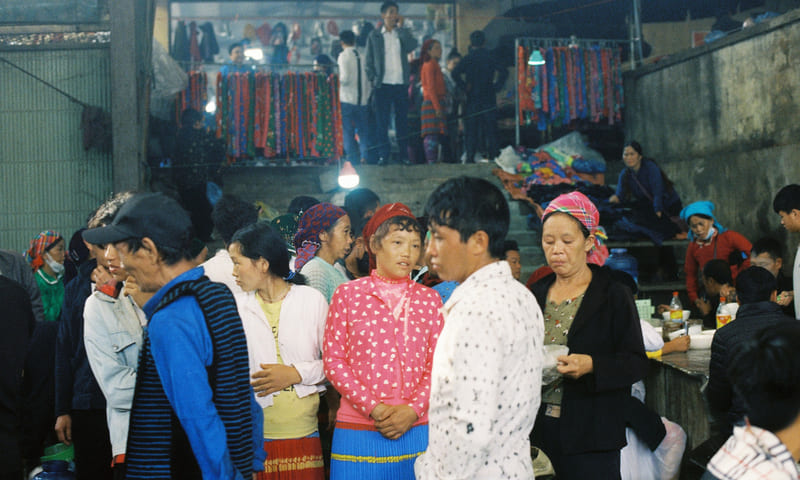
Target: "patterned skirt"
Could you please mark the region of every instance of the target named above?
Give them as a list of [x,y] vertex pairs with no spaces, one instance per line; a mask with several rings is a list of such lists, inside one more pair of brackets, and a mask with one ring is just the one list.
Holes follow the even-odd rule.
[[423,137],[436,134],[445,135],[446,133],[446,121],[445,117],[437,117],[435,109],[432,102],[429,100],[424,100],[421,107],[421,136]]
[[424,424],[413,427],[397,440],[388,440],[370,426],[357,424],[338,422],[334,432],[332,448],[330,480],[352,480],[356,479],[371,480],[414,480],[415,476],[413,466],[416,458],[424,452],[427,447],[428,435],[428,425]]
[[317,432],[309,436],[297,439],[265,440],[264,448],[267,453],[264,472],[257,472],[257,480],[324,480],[325,476],[324,465],[319,435]]

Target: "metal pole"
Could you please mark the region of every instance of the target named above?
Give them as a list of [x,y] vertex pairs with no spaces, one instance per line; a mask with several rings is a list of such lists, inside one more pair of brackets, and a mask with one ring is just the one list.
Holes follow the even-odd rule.
[[641,22],[640,13],[640,0],[633,0],[634,29],[635,37],[635,41],[639,62],[643,61],[642,40]]
[[515,103],[515,145],[520,146],[520,102],[519,98],[520,94],[519,73],[518,75],[519,67],[519,57],[518,53],[520,44],[520,40],[517,36],[515,40],[514,56],[515,60],[515,72],[514,72],[516,88]]

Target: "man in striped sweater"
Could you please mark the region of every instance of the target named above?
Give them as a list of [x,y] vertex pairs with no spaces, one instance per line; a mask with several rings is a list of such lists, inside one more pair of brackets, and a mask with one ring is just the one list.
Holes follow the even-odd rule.
[[245,336],[232,294],[224,285],[213,283],[192,263],[190,249],[192,234],[191,222],[186,212],[173,200],[161,194],[135,195],[123,205],[112,223],[105,227],[86,231],[83,238],[94,244],[115,244],[124,267],[135,279],[141,290],[155,295],[142,307],[149,320],[140,356],[129,430],[126,458],[128,479],[202,478],[207,479],[250,479],[253,470],[263,470],[262,419],[249,382],[249,369]]

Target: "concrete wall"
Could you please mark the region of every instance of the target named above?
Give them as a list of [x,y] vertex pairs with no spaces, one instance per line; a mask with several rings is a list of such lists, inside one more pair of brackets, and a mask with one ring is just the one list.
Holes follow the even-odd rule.
[[660,63],[630,72],[625,76],[626,110],[626,138],[641,141],[647,155],[656,159],[674,182],[685,204],[702,199],[715,201],[719,220],[726,227],[737,230],[753,241],[764,235],[772,235],[788,243],[787,253],[792,257],[797,239],[788,239],[771,207],[772,199],[782,185],[800,182],[800,125],[797,121],[800,105],[800,70],[795,66],[800,52],[800,9],[714,43],[675,55]]

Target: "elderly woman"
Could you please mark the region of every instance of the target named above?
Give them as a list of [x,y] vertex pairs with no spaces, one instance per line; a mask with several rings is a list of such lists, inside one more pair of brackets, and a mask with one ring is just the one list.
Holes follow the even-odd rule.
[[647,368],[641,330],[631,292],[628,288],[614,280],[607,267],[600,267],[608,254],[597,238],[603,233],[598,228],[599,214],[592,201],[577,191],[555,198],[544,212],[542,238],[542,245],[547,261],[553,272],[533,285],[532,290],[544,312],[545,328],[545,344],[567,345],[570,354],[558,357],[560,380],[543,388],[542,403],[532,439],[552,460],[559,479],[620,479],[620,450],[626,444],[624,406],[631,393],[631,385],[645,376]]
[[406,205],[395,203],[382,206],[365,226],[363,234],[374,268],[369,276],[354,280],[339,287],[334,294],[326,324],[323,356],[326,376],[342,396],[332,446],[331,480],[352,479],[414,479],[413,461],[426,449],[428,440],[427,417],[434,349],[443,324],[441,299],[435,291],[411,280],[410,275],[422,252],[422,238],[420,226]]
[[257,474],[258,480],[324,479],[324,466],[317,417],[321,393],[325,391],[322,357],[322,340],[328,304],[320,292],[313,288],[303,285],[304,279],[289,270],[289,254],[284,241],[278,232],[265,223],[257,223],[236,231],[228,248],[233,262],[233,275],[244,292],[237,299],[248,346],[252,382],[264,419],[264,450],[268,453],[264,471]]
[[46,321],[55,321],[59,319],[65,291],[63,281],[65,254],[65,241],[59,233],[51,230],[47,230],[40,233],[31,240],[29,248],[25,253],[25,257],[31,265],[41,295]]
[[734,231],[728,230],[719,223],[714,216],[715,205],[709,201],[698,201],[687,206],[680,213],[681,218],[689,224],[689,238],[691,242],[687,248],[684,267],[686,278],[686,284],[689,300],[702,311],[706,311],[711,308],[708,299],[700,298],[699,289],[700,275],[706,263],[713,259],[723,259],[729,263],[734,281],[740,271],[750,267],[749,253],[753,245],[742,235]]
[[350,232],[351,226],[349,217],[343,208],[324,202],[312,206],[304,213],[300,219],[297,232],[294,237],[294,243],[297,253],[294,269],[305,277],[308,285],[320,291],[328,302],[339,285],[347,281],[347,277],[333,266],[336,261],[346,256],[353,242]]

